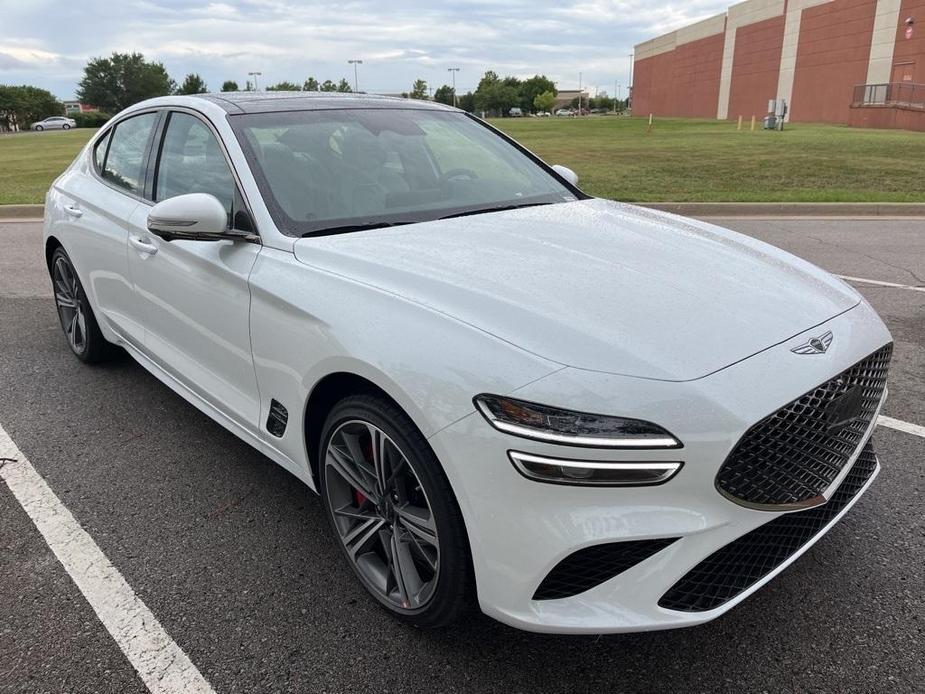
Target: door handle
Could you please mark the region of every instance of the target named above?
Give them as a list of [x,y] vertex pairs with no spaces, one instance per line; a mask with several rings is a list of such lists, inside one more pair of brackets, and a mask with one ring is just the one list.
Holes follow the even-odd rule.
[[156,254],[158,249],[154,244],[144,239],[138,237],[130,236],[129,241],[132,247],[138,251],[145,254],[152,255]]
[[73,217],[77,218],[82,217],[83,211],[75,204],[64,206],[64,209],[67,214]]

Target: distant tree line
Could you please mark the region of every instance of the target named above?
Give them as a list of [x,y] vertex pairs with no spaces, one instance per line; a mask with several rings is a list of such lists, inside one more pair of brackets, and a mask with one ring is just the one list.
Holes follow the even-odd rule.
[[[102,113],[92,114],[74,114],[81,125],[98,127],[109,116],[145,99],[172,94],[200,94],[209,91],[205,80],[197,73],[187,74],[179,86],[170,76],[162,63],[148,60],[140,53],[114,53],[110,56],[94,58],[87,63],[75,94],[81,103],[95,106]],[[436,89],[432,97],[437,102],[457,106],[465,111],[507,116],[515,106],[525,113],[551,111],[555,105],[558,92],[555,83],[543,74],[522,80],[514,76],[501,77],[493,71],[487,71],[474,91],[456,95],[453,87],[445,84]],[[31,122],[64,112],[64,106],[48,91],[30,86],[0,86],[0,128],[28,127]],[[327,78],[322,83],[312,75],[301,84],[284,80],[266,87],[266,91],[298,91],[353,92],[351,84],[343,77],[337,83]],[[423,100],[431,98],[427,82],[417,78],[403,97]],[[586,99],[582,105],[586,108],[613,108],[613,101],[604,92],[594,99]],[[238,82],[227,79],[220,88],[224,92],[240,91]],[[245,83],[245,91],[254,89],[250,81]],[[572,107],[578,107],[576,98]]]

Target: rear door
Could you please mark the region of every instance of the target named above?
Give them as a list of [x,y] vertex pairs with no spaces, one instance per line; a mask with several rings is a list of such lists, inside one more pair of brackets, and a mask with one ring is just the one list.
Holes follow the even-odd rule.
[[110,127],[94,144],[89,158],[57,180],[51,202],[56,206],[55,217],[60,220],[55,229],[75,265],[83,285],[88,292],[99,321],[107,328],[140,345],[143,340],[143,328],[140,323],[139,307],[128,272],[127,255],[128,221],[140,203],[144,185],[147,160],[159,113],[147,112],[124,119]]
[[234,176],[217,135],[205,119],[193,112],[174,110],[165,115],[165,123],[155,148],[157,158],[150,188],[151,201],[136,210],[129,232],[129,268],[137,295],[143,306],[145,327],[144,350],[149,357],[181,383],[239,425],[254,433],[258,430],[259,399],[250,343],[249,322],[250,292],[247,280],[261,247],[259,243],[236,240],[202,241],[180,240],[166,241],[146,230],[146,219],[151,203],[187,193],[210,193],[226,206],[230,223],[243,231],[253,231]]

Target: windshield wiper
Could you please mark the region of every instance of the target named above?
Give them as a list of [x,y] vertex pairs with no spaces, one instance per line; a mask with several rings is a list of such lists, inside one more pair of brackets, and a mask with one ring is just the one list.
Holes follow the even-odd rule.
[[481,208],[451,214],[438,218],[442,220],[487,213],[508,211],[532,207],[550,205],[555,203],[549,202],[530,203],[510,204],[501,206]]
[[307,232],[301,235],[302,238],[316,236],[330,235],[392,227],[415,223],[411,221],[384,221],[382,222],[375,222],[356,224],[337,226],[324,228]]

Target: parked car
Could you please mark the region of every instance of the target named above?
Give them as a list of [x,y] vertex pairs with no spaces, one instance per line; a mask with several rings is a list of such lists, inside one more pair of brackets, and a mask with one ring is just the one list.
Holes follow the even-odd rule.
[[516,118],[523,117],[523,111],[518,107],[512,107],[509,111],[509,116]]
[[35,131],[39,131],[57,129],[65,129],[65,130],[76,127],[76,121],[71,118],[56,116],[52,116],[36,122],[32,123],[31,129]]
[[573,111],[569,109],[558,109],[555,115],[558,117],[570,117],[575,115]]
[[[710,224],[590,196],[579,190],[574,172],[542,161],[480,120],[442,104],[361,95],[229,93],[155,98],[130,107],[104,126],[48,191],[45,208],[44,249],[66,345],[84,363],[102,362],[120,347],[187,401],[318,491],[338,549],[367,593],[393,615],[417,626],[450,624],[474,599],[486,614],[518,628],[545,632],[596,633],[660,629],[701,624],[729,611],[798,558],[847,512],[880,471],[870,437],[884,399],[893,340],[880,318],[856,290],[813,265],[761,242]],[[812,601],[839,600],[821,589]]]

